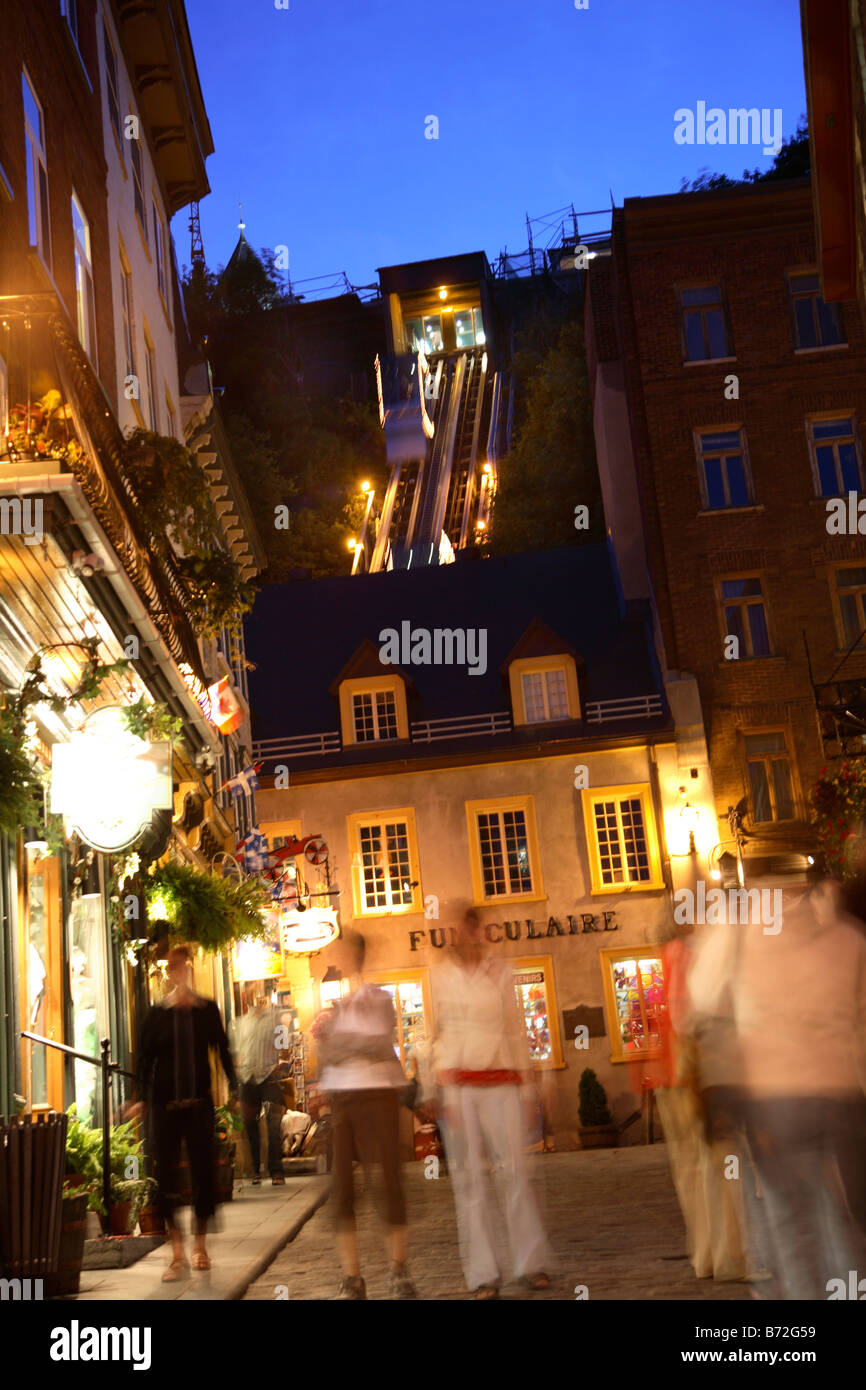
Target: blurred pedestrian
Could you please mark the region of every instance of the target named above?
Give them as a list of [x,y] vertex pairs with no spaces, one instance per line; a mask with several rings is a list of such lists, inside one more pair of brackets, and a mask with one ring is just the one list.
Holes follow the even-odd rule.
[[263,1108],[266,1116],[268,1169],[273,1185],[285,1185],[282,1165],[281,1124],[284,1111],[283,1088],[279,1078],[283,1063],[278,1043],[280,1025],[278,1011],[269,1006],[264,990],[264,981],[247,988],[248,1010],[234,1023],[233,1040],[240,1087],[240,1108],[251,1155],[254,1185],[260,1185],[261,1151],[259,1121]]
[[[761,922],[727,926],[726,932],[737,934],[737,950],[730,952],[729,978],[745,1099],[746,1130],[767,1216],[758,1233],[764,1241],[764,1259],[776,1278],[775,1292],[784,1299],[827,1299],[830,1279],[847,1279],[850,1271],[866,1268],[866,1240],[852,1210],[851,1194],[846,1188],[846,1159],[857,1153],[862,1168],[866,1133],[866,939],[856,923],[846,914],[837,884],[825,883],[784,904],[780,931],[766,932]],[[725,973],[718,960],[702,962],[708,972]]]
[[159,1202],[172,1249],[172,1261],[162,1276],[164,1282],[176,1282],[187,1269],[182,1233],[175,1219],[175,1198],[167,1191],[180,1159],[182,1142],[186,1143],[194,1197],[195,1229],[191,1266],[198,1271],[212,1267],[206,1249],[207,1222],[214,1212],[214,1106],[211,1092],[210,1049],[217,1051],[232,1093],[237,1084],[225,1031],[216,1002],[197,995],[192,986],[192,954],[185,945],[171,949],[167,963],[168,993],[145,1015],[139,1045],[139,1078],[141,1101],[129,1114],[142,1114],[150,1104],[159,1188]]
[[485,1178],[485,1154],[501,1179],[514,1276],[534,1291],[548,1288],[549,1249],[531,1184],[526,1153],[528,1111],[536,1106],[525,1030],[518,1006],[511,966],[487,954],[477,911],[468,908],[457,925],[454,949],[437,971],[438,1024],[436,1042],[436,1077],[442,1089],[442,1126],[454,1187],[462,1261],[466,1283],[477,1299],[497,1299],[502,1278],[497,1259],[493,1215]]
[[354,1204],[353,1160],[357,1157],[368,1172],[374,1164],[381,1168],[384,1185],[384,1215],[387,1226],[386,1248],[391,1262],[389,1289],[392,1299],[412,1299],[418,1296],[406,1268],[408,1234],[400,1168],[399,1139],[400,1098],[407,1082],[396,1053],[396,1016],[393,1001],[386,991],[361,981],[366,945],[361,935],[353,932],[342,937],[343,974],[350,979],[351,993],[320,1014],[313,1029],[320,1063],[320,1088],[330,1096],[333,1143],[333,1190],[337,1228],[337,1243],[343,1274],[336,1299],[366,1300],[366,1282],[361,1278]]

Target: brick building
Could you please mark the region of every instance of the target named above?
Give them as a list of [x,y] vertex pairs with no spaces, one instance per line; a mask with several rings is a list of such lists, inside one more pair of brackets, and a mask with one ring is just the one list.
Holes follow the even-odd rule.
[[[609,536],[618,560],[625,600],[651,597],[656,618],[656,638],[665,673],[694,673],[700,692],[722,844],[733,851],[727,811],[746,798],[744,859],[746,882],[802,876],[810,848],[808,793],[826,759],[852,747],[841,717],[849,687],[820,689],[826,682],[864,678],[866,661],[855,649],[866,622],[866,536],[828,533],[827,498],[863,490],[863,422],[866,405],[864,334],[856,304],[825,305],[819,287],[809,179],[627,201],[614,215],[609,255],[595,258],[587,277],[586,327],[598,457]],[[826,711],[819,719],[813,680]]]

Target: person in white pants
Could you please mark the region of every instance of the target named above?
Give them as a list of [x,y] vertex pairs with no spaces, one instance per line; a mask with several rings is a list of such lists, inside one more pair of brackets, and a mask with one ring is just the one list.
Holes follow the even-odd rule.
[[441,1091],[443,1133],[454,1185],[462,1263],[467,1284],[477,1298],[497,1298],[502,1277],[497,1256],[494,1219],[485,1172],[485,1153],[501,1182],[514,1276],[531,1289],[548,1289],[550,1252],[529,1176],[525,1111],[534,1094],[530,1078],[528,1047],[509,965],[486,954],[477,913],[470,908],[457,927],[454,951],[437,972],[438,1027],[435,1048],[436,1075]]

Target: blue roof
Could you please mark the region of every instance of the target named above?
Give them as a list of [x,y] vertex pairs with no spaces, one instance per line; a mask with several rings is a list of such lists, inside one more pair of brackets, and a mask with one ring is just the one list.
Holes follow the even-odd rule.
[[[256,667],[249,680],[254,741],[340,731],[338,698],[330,689],[366,639],[380,649],[380,633],[410,621],[412,629],[487,629],[486,672],[472,675],[464,666],[402,664],[399,669],[410,679],[409,721],[511,711],[507,672],[500,669],[535,619],[545,624],[577,655],[581,703],[659,694],[662,715],[595,726],[583,720],[412,746],[411,756],[440,756],[448,752],[578,737],[618,736],[671,727],[646,615],[623,616],[606,544],[586,545],[486,559],[468,557],[449,565],[286,583],[262,588],[245,625],[247,654]],[[297,760],[300,767],[365,763],[406,756],[406,745],[383,742]]]

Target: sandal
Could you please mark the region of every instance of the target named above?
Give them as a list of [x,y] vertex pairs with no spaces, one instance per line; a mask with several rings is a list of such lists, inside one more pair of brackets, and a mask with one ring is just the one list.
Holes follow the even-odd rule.
[[477,1300],[491,1300],[499,1298],[499,1287],[495,1284],[485,1284],[480,1286],[475,1290],[474,1297]]
[[161,1282],[169,1283],[178,1281],[188,1273],[188,1267],[186,1259],[182,1257],[173,1260],[163,1273]]
[[272,1177],[272,1186],[286,1185],[285,1175],[280,1174]]
[[537,1274],[524,1276],[520,1281],[523,1286],[535,1291],[550,1289],[551,1282],[548,1276],[542,1272],[535,1273]]
[[211,1269],[211,1263],[210,1259],[206,1253],[202,1251],[195,1251],[192,1255],[192,1269],[200,1271],[206,1271]]

